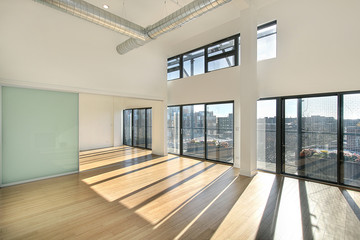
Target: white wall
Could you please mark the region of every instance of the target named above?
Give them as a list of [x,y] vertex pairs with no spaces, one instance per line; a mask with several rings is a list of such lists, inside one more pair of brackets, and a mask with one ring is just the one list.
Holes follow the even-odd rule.
[[137,108],[141,108],[152,107],[152,150],[153,154],[162,156],[167,155],[166,128],[167,106],[166,101],[156,101],[140,99],[128,98],[119,98],[120,101],[122,101],[122,109]]
[[114,146],[114,97],[110,96],[99,95],[89,94],[79,94],[79,142],[80,150],[85,150],[101,148]]
[[123,56],[118,54],[115,49],[117,45],[127,39],[128,37],[78,18],[46,6],[34,1],[23,0],[15,1],[0,1],[0,83],[7,85],[52,89],[62,91],[70,91],[152,99],[164,99],[166,95],[166,57],[151,43],[141,48],[141,51],[135,50]]
[[167,106],[165,101],[160,101],[141,99],[91,94],[85,94],[81,93],[79,101],[79,118],[80,140],[80,150],[86,150],[106,147],[119,146],[123,144],[123,110],[131,108],[152,108],[152,146],[153,154],[160,155],[167,155],[166,132],[165,126],[166,124],[166,110]]
[[0,140],[0,187],[2,184],[2,170],[3,172],[2,165],[2,87],[0,84],[0,127],[1,125],[0,130],[0,137],[1,135]]
[[[234,127],[235,131],[234,138],[234,166],[240,168],[240,173],[249,176],[256,174],[256,101],[258,97],[257,91],[256,74],[256,19],[251,8],[242,12],[241,16],[235,20],[213,29],[190,40],[193,44],[193,49],[201,46],[241,32],[241,65],[236,67],[229,68],[191,77],[170,81],[168,83],[168,104],[173,105],[182,104],[201,103],[234,100]],[[183,43],[188,47],[188,43]],[[176,54],[182,53],[178,51]]]
[[360,49],[359,45],[360,39],[360,31],[357,25],[360,21],[360,1],[356,0],[305,0],[301,1],[293,0],[279,0],[258,10],[258,24],[277,19],[278,27],[277,58],[263,61],[258,63],[258,76],[260,97],[292,95],[310,93],[333,92],[349,90],[360,90],[360,83],[359,78],[360,72],[359,63]]
[[[177,52],[172,52],[172,56],[240,32],[241,36],[241,63],[240,67],[226,69],[215,72],[168,82],[168,99],[169,105],[234,100],[235,104],[235,155],[234,166],[239,167],[242,175],[253,175],[256,169],[256,98],[300,94],[343,91],[348,90],[360,90],[358,59],[360,55],[360,30],[354,26],[360,21],[358,11],[360,7],[360,2],[355,0],[344,1],[338,0],[299,1],[293,0],[258,0],[251,2],[249,9],[241,11],[240,18],[188,40],[182,45],[193,48],[183,49],[180,45]],[[256,62],[256,26],[276,19],[278,23],[277,46],[277,58]]]

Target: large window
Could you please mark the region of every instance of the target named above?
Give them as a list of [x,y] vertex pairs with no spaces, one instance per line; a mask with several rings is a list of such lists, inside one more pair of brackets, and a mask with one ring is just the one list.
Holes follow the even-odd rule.
[[175,58],[168,59],[167,75],[167,79],[170,80],[177,79],[182,77],[182,72],[180,66],[180,57],[173,57]]
[[257,31],[257,60],[259,61],[274,58],[276,58],[276,53],[277,31],[277,21],[273,21],[273,22],[268,23],[258,26]]
[[239,65],[240,59],[240,35],[238,34],[222,40],[221,40],[199,48],[177,56],[168,59],[167,78],[168,80],[172,80],[196,75],[205,73],[216,70],[235,66]]
[[183,77],[187,77],[196,75],[201,74],[203,74],[205,72],[204,61],[205,57],[204,56],[204,49],[200,49],[183,55]]
[[174,106],[168,107],[168,151],[172,153],[211,160],[219,161],[229,163],[233,163],[233,148],[234,144],[233,127],[233,103],[210,103],[208,104],[202,104],[178,106]]
[[222,104],[206,104],[206,126],[207,142],[206,140],[207,148],[207,158],[213,160],[225,162],[233,162],[233,111],[233,103],[226,103]]
[[360,94],[345,94],[343,98],[343,106],[344,104],[343,113],[343,141],[344,155],[342,159],[343,165],[343,176],[345,184],[360,187],[360,110]]
[[199,105],[193,105],[183,106],[182,115],[182,128],[183,150],[183,155],[191,156],[201,158],[205,158],[205,107],[204,103]]
[[268,100],[258,101],[257,106],[257,165],[259,169],[275,172],[276,170],[276,100],[274,99]]
[[134,137],[133,144],[135,146],[145,148],[146,136],[146,131],[145,126],[146,120],[145,118],[146,114],[145,109],[134,109],[133,112],[133,139]]
[[124,135],[124,141],[123,139],[124,145],[132,145],[132,110],[124,110],[123,115],[124,113],[124,124],[123,122],[124,127],[123,131]]
[[180,154],[180,107],[176,106],[172,107],[168,107],[167,110],[167,118],[168,138],[167,136],[168,144],[168,151],[169,153]]
[[285,99],[285,167],[284,172],[305,177],[333,182],[337,182],[337,96],[330,96],[326,97],[313,97],[307,98]]
[[333,93],[306,95],[293,97],[289,96],[270,99],[263,99],[258,101],[258,142],[257,146],[258,160],[258,168],[271,171],[334,183],[356,187],[360,187],[360,92]]
[[152,145],[152,111],[149,107],[148,109],[128,109],[123,111],[123,127],[124,137],[123,139],[124,145],[134,146],[138,147],[151,149]]
[[239,64],[238,62],[239,58],[235,52],[236,51],[240,51],[235,48],[238,44],[239,38],[232,38],[230,39],[224,40],[220,42],[212,44],[207,48],[208,57],[207,64],[208,71],[212,71],[220,69],[225,68],[231,67]]
[[150,149],[152,148],[152,109],[146,109],[146,133],[147,145],[146,147]]

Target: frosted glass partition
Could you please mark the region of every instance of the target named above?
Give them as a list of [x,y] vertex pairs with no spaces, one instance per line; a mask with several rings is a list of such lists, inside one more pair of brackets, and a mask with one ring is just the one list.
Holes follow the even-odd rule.
[[2,184],[8,184],[72,172],[78,171],[78,128],[78,94],[8,87],[2,87],[2,142],[3,146],[2,159]]

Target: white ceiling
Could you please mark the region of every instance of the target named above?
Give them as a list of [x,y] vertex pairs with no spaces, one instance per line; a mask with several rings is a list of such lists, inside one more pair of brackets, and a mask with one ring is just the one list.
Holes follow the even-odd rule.
[[143,27],[146,27],[156,22],[177,10],[183,6],[191,2],[193,0],[88,0],[86,1],[98,7],[102,8],[104,4],[108,5],[110,7],[106,10],[114,14],[124,18],[137,24]]

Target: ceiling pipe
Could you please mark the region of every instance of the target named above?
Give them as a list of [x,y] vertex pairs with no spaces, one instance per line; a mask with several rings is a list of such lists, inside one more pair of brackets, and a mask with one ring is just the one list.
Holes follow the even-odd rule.
[[195,0],[154,24],[147,27],[146,29],[125,19],[113,14],[93,5],[82,0],[33,0],[35,1],[64,12],[120,33],[131,38],[115,47],[119,54],[124,54],[153,40],[165,33],[180,27],[184,24],[218,7],[231,1],[232,0]]
[[33,0],[45,5],[72,15],[96,24],[135,39],[145,41],[148,37],[145,32],[144,28],[138,25],[118,16],[113,14],[93,5],[82,0]]
[[186,23],[218,7],[231,1],[232,0],[195,0],[166,17],[155,23],[156,24],[151,25],[145,29],[147,36],[146,40],[140,40],[131,38],[120,44],[116,48],[117,52],[122,55],[130,51],[143,45],[165,33],[180,27]]

